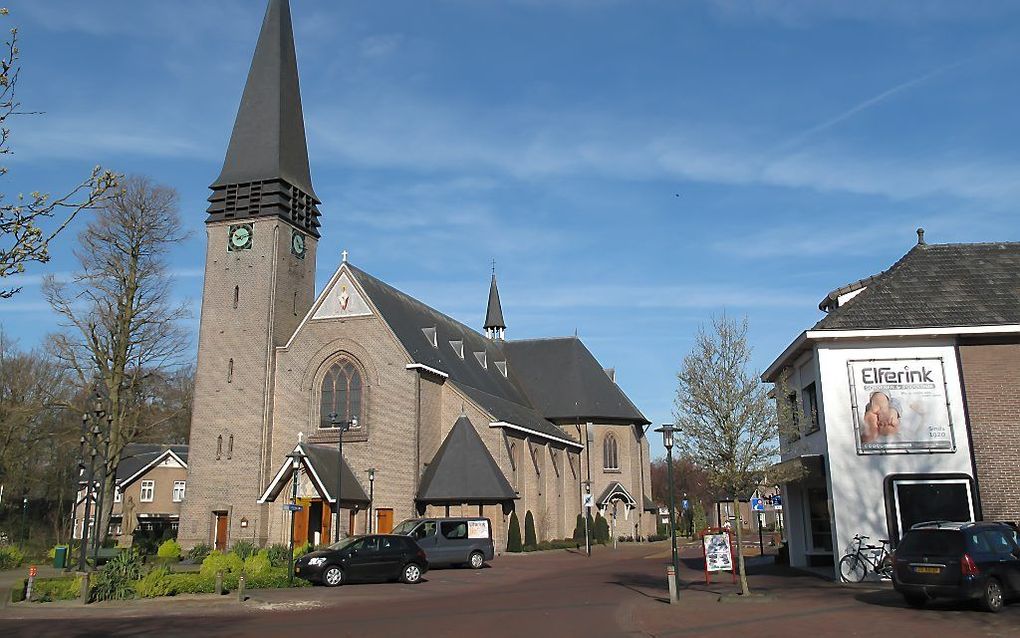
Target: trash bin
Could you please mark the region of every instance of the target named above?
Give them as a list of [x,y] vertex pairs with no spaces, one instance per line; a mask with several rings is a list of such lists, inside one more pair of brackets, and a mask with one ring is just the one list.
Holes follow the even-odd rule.
[[66,567],[67,560],[68,546],[64,545],[59,545],[55,547],[54,555],[53,568],[62,569]]

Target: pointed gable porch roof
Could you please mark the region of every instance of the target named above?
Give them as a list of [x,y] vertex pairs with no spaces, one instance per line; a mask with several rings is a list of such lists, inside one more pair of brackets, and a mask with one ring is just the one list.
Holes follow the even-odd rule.
[[485,446],[468,417],[460,416],[423,474],[416,500],[421,508],[429,504],[508,504],[518,496]]
[[[336,502],[336,491],[338,476],[338,465],[342,468],[342,485],[341,506],[360,508],[367,507],[371,501],[344,458],[342,466],[338,464],[339,451],[332,446],[301,443],[295,447],[294,451],[301,450],[304,455],[302,466],[308,474],[314,487],[323,500],[331,504]],[[292,462],[290,458],[286,458],[270,483],[259,498],[258,503],[274,502],[291,482],[293,475]]]

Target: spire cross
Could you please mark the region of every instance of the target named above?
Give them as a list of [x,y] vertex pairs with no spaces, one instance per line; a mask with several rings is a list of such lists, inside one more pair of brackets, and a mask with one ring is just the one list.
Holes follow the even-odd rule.
[[492,273],[493,277],[495,274],[495,269],[496,263],[495,259],[492,259],[491,263]]
[[347,250],[343,250],[341,254],[342,256],[342,260],[343,262],[347,262],[348,258],[348,254],[349,254]]

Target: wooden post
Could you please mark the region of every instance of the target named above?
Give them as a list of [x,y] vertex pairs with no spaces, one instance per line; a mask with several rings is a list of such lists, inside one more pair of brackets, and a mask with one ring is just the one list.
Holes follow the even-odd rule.
[[238,584],[238,602],[244,602],[246,598],[245,594],[246,584],[246,578],[244,573],[242,572],[239,577]]
[[216,571],[215,582],[215,592],[218,596],[223,594],[223,577],[224,575],[222,570]]

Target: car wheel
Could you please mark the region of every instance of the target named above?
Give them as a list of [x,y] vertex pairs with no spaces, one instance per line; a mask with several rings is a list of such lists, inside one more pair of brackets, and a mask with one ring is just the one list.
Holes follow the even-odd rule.
[[422,570],[416,563],[408,563],[404,568],[401,575],[401,579],[404,583],[411,584],[416,584],[422,579]]
[[472,552],[469,558],[468,565],[473,569],[481,569],[484,565],[484,557],[481,552],[475,551],[477,552]]
[[1003,608],[1004,598],[1002,587],[998,580],[994,578],[989,578],[986,583],[980,600],[981,606],[985,611],[994,613],[998,612]]
[[327,567],[322,576],[322,581],[326,586],[331,587],[337,586],[343,584],[344,578],[344,574],[342,570],[339,566],[334,565]]
[[920,608],[924,606],[928,602],[928,597],[924,594],[904,594],[903,596],[906,603],[911,607]]

